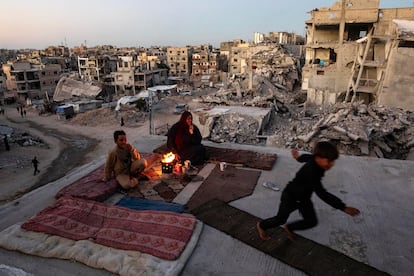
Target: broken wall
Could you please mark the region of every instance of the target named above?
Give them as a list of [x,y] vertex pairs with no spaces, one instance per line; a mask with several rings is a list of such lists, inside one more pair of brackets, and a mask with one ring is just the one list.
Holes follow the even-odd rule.
[[[377,22],[378,16],[379,0],[349,0],[345,2],[345,22],[349,23],[370,22]],[[338,24],[341,22],[342,14],[342,1],[338,1],[328,8],[324,7],[315,10],[311,12],[312,16],[312,20],[310,20],[306,23],[312,22],[317,25],[327,25]]]
[[[315,52],[315,57],[325,61],[327,61],[325,66],[321,67],[316,64],[305,66],[302,73],[302,89],[308,91],[308,102],[314,104],[322,104],[321,99],[329,100],[323,104],[333,104],[337,102],[337,94],[346,91],[351,74],[352,64],[354,60],[358,45],[354,43],[350,44],[343,44],[342,47],[336,47],[334,50],[337,55],[336,63],[329,64],[328,48],[324,49],[307,49],[308,59],[310,54],[311,53]],[[320,93],[316,91],[321,90]]]
[[403,108],[407,110],[414,111],[414,88],[413,84],[414,76],[414,48],[401,48],[395,48],[391,51],[390,58],[388,62],[387,74],[384,80],[384,87],[378,98],[378,104],[387,106]]
[[336,28],[318,28],[316,32],[314,34],[312,40],[315,43],[337,42],[339,41],[339,27],[337,26],[334,27]]
[[328,89],[318,89],[320,90],[310,88],[307,92],[307,102],[308,104],[321,106],[336,103],[337,99],[337,95]]

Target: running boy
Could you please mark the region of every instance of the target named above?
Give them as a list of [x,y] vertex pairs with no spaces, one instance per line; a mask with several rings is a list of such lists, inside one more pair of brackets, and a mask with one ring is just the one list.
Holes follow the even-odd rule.
[[[276,216],[263,220],[257,223],[257,228],[260,238],[267,241],[271,238],[266,232],[267,229],[276,227],[284,224],[283,228],[288,235],[289,239],[294,240],[295,238],[293,231],[309,229],[317,225],[317,217],[311,199],[313,191],[325,202],[335,208],[341,210],[347,214],[353,216],[357,215],[361,212],[356,208],[347,206],[338,198],[327,191],[322,185],[321,180],[325,172],[334,166],[335,160],[339,157],[339,153],[336,147],[327,141],[317,142],[312,154],[305,154],[299,155],[296,149],[292,149],[292,155],[297,161],[302,163],[306,162],[297,173],[293,180],[288,183],[282,193],[278,212]],[[303,219],[291,223],[285,224],[288,218],[291,213],[298,209]]]

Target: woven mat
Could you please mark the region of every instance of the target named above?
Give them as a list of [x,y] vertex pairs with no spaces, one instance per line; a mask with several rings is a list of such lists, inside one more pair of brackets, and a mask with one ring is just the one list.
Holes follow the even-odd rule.
[[[246,150],[230,149],[213,147],[209,146],[205,146],[207,155],[210,162],[226,162],[232,164],[239,164],[251,168],[265,170],[272,170],[273,166],[277,159],[277,154],[259,153],[254,151]],[[165,144],[164,144],[157,148],[153,152],[155,153],[164,154],[170,151]]]
[[211,226],[287,264],[301,270],[310,275],[324,275],[355,276],[380,275],[390,275],[368,265],[353,259],[337,251],[308,239],[297,235],[298,239],[294,242],[289,241],[281,227],[272,232],[272,239],[268,241],[264,241],[259,238],[256,228],[256,224],[260,219],[248,213],[233,207],[219,200],[212,200],[191,211],[198,219]]
[[216,166],[186,204],[190,210],[199,206],[212,199],[218,199],[225,202],[229,202],[252,194],[259,178],[262,171],[235,168],[229,165],[224,171],[219,171],[218,164]]

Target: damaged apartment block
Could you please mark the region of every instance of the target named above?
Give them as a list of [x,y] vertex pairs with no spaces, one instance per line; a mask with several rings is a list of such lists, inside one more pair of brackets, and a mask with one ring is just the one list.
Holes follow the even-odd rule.
[[324,7],[310,11],[311,19],[306,21],[307,28],[306,61],[302,74],[302,89],[307,91],[307,102],[319,105],[327,105],[342,102],[350,102],[361,101],[366,104],[373,103],[390,107],[396,107],[414,111],[414,8],[399,8],[379,9],[379,0],[343,0],[337,2],[328,8]]

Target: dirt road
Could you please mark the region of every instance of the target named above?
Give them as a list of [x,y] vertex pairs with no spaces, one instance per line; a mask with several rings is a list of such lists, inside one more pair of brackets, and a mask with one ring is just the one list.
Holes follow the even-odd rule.
[[[27,108],[27,116],[23,118],[17,112],[16,107],[6,107],[5,115],[0,117],[0,125],[7,126],[20,131],[39,138],[43,141],[44,146],[21,146],[15,143],[10,144],[10,151],[6,151],[3,147],[0,150],[0,175],[2,192],[0,196],[0,203],[14,199],[36,188],[62,177],[74,168],[80,166],[106,154],[114,145],[112,134],[114,130],[120,128],[120,126],[111,124],[103,126],[85,126],[73,124],[59,120],[56,115],[40,116],[33,111]],[[31,161],[35,155],[39,161],[39,165],[40,173],[34,176]],[[122,127],[128,133],[136,133],[138,130],[134,128]],[[149,131],[144,122],[142,127],[142,131]]]

